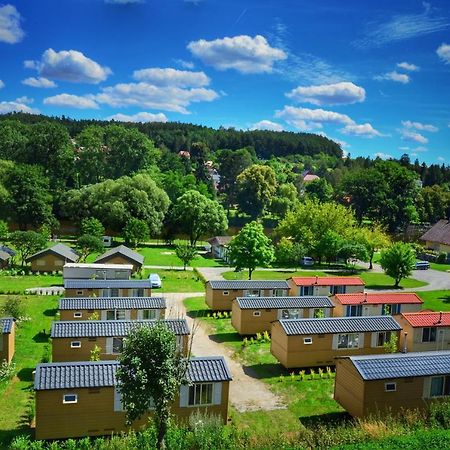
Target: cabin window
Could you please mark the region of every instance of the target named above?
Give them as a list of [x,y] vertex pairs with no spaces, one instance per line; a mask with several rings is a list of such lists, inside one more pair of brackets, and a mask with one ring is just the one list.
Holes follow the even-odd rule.
[[125,310],[107,310],[106,313],[106,320],[125,320],[126,318]]
[[78,397],[77,399],[77,394],[65,394],[63,397],[63,404],[73,404],[77,403]]
[[274,289],[272,292],[272,296],[277,297],[282,297],[286,294],[285,293],[284,289]]
[[396,383],[394,382],[387,382],[389,383],[385,383],[385,392],[395,392],[396,390]]
[[330,286],[330,290],[331,294],[345,294],[346,290],[346,286],[338,285],[339,286],[334,285],[336,286]]
[[314,286],[302,286],[300,289],[300,296],[309,296],[314,295]]
[[114,354],[118,354],[122,353],[123,349],[123,338],[121,337],[113,337],[112,340],[112,353]]
[[156,310],[152,309],[144,309],[146,310],[142,310],[142,319],[147,320],[151,320],[156,319]]
[[307,337],[303,338],[303,341],[305,345],[309,345],[313,343],[313,341],[312,337]]
[[248,290],[247,292],[247,296],[250,297],[259,297],[260,295],[260,290],[252,289],[253,290]]
[[253,316],[256,317],[260,317],[261,315],[261,311],[253,311]]
[[135,288],[137,289],[133,289],[133,296],[136,297],[144,297],[144,289],[142,288]]
[[43,259],[39,259],[36,261],[36,265],[39,266],[44,266],[46,265],[46,261]]
[[437,328],[435,327],[425,327],[424,329],[423,327],[422,338],[422,342],[436,342]]
[[348,305],[346,309],[346,315],[347,317],[351,317],[362,316],[362,305]]
[[229,295],[229,291],[223,291],[223,295],[226,296],[228,296]]
[[70,343],[71,348],[81,348],[81,341],[71,341],[71,345]]
[[446,396],[450,395],[450,376],[438,376],[431,378],[430,393],[430,397],[437,397]]
[[378,332],[377,341],[377,347],[383,347],[386,342],[387,344],[390,340],[391,338],[391,332],[389,331],[385,332]]
[[111,288],[110,291],[110,296],[113,297],[119,297],[119,289],[117,288]]
[[299,309],[285,309],[281,310],[281,318],[284,319],[297,319],[300,317],[300,313]]
[[76,318],[82,318],[82,312],[78,311],[76,313],[75,311],[73,317]]
[[401,310],[401,305],[399,304],[386,304],[382,305],[382,312],[381,310],[382,315],[393,315],[400,314]]
[[196,406],[213,405],[213,383],[202,383],[200,384],[195,384],[189,387],[189,393],[188,406]]
[[76,293],[76,295],[83,295],[83,291],[81,290],[77,290]]
[[337,348],[340,349],[349,349],[358,348],[359,344],[359,334],[357,333],[351,333],[349,334],[339,334],[338,337],[338,343]]

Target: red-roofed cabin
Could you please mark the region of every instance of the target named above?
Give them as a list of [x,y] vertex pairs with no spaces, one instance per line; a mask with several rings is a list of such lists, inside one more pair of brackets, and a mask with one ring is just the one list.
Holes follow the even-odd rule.
[[421,299],[414,293],[356,293],[352,294],[337,294],[332,297],[332,301],[335,306],[334,311],[334,316],[350,317],[355,316],[397,315],[403,312],[407,313],[420,311],[423,303]]
[[354,293],[363,293],[365,284],[361,278],[357,277],[293,277],[287,280],[290,287],[290,296],[315,296]]
[[400,315],[396,319],[403,329],[400,340],[400,350],[405,350],[409,352],[414,351],[427,351],[450,350],[450,312],[436,312],[423,311],[414,313],[405,313]]

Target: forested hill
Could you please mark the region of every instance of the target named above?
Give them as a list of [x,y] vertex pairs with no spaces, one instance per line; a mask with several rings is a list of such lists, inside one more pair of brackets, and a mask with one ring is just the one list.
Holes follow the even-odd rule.
[[[175,152],[182,150],[189,150],[192,142],[203,142],[213,151],[220,149],[228,149],[233,150],[253,146],[259,158],[267,159],[273,156],[284,156],[294,154],[308,155],[312,156],[321,153],[337,157],[342,157],[342,151],[339,145],[333,141],[323,136],[307,133],[264,131],[259,130],[245,131],[228,128],[215,129],[203,126],[185,123],[173,122],[164,123],[158,122],[151,123],[128,123],[123,125],[136,128],[151,138],[157,147],[165,146]],[[67,129],[70,135],[74,137],[89,125],[107,126],[112,123],[107,121],[87,120],[76,120],[65,117],[49,117],[42,115],[35,115],[20,113],[14,113],[0,116],[0,120],[15,119],[27,124],[50,120],[63,124]]]

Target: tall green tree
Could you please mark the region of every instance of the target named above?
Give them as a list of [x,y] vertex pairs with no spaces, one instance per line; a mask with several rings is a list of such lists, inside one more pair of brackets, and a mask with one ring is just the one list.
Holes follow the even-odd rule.
[[21,260],[21,266],[23,267],[27,258],[33,254],[45,248],[47,241],[45,237],[41,234],[34,231],[17,231],[10,233],[9,239],[12,244],[18,252]]
[[409,244],[398,242],[393,244],[390,248],[381,252],[380,264],[386,274],[395,280],[394,286],[398,287],[402,279],[410,276],[415,265],[416,257],[413,247]]
[[126,344],[119,358],[120,366],[116,373],[122,404],[126,412],[127,422],[131,423],[145,415],[151,408],[154,413],[154,421],[158,432],[157,441],[157,449],[162,448],[169,424],[171,407],[179,393],[181,385],[186,383],[186,373],[188,361],[178,352],[175,335],[162,323],[158,323],[152,327],[134,327],[128,335]]
[[238,192],[237,197],[240,209],[254,218],[261,216],[266,208],[270,205],[272,198],[275,193],[277,185],[276,176],[274,170],[268,166],[254,164],[238,175],[237,180],[237,188]]
[[310,198],[315,199],[321,202],[327,202],[332,200],[334,192],[333,188],[329,182],[324,178],[320,178],[306,184],[304,188],[305,192]]
[[287,267],[292,267],[297,268],[300,264],[301,259],[306,253],[304,248],[301,244],[292,242],[292,240],[285,237],[283,237],[277,245],[275,249],[275,258],[278,264]]
[[355,230],[354,237],[355,241],[365,246],[368,255],[369,265],[369,270],[373,269],[373,259],[376,251],[386,248],[390,245],[390,238],[379,224],[375,223],[368,227],[361,227]]
[[150,236],[149,228],[146,222],[140,219],[134,218],[130,218],[127,222],[123,230],[122,234],[126,242],[131,244],[135,249],[139,244],[148,240]]
[[287,183],[278,185],[275,195],[272,198],[269,210],[274,214],[283,219],[286,216],[287,212],[293,209],[298,201],[298,191],[293,183]]
[[175,253],[178,258],[182,261],[183,265],[183,270],[186,270],[186,266],[194,259],[197,253],[195,248],[190,245],[186,244],[178,244],[175,248]]
[[76,245],[80,255],[80,262],[85,262],[88,256],[92,253],[101,253],[104,249],[103,240],[97,236],[87,235],[89,234],[82,234],[77,240]]
[[258,267],[268,267],[274,259],[274,248],[269,238],[264,233],[264,229],[260,223],[253,221],[245,225],[238,234],[232,240],[229,246],[228,259],[235,266],[237,270],[248,269],[248,279],[251,279],[253,271]]
[[105,229],[103,225],[100,220],[99,220],[94,217],[89,217],[82,219],[80,228],[82,235],[88,235],[95,236],[101,239],[105,233]]
[[191,246],[195,246],[198,240],[203,236],[223,233],[228,227],[228,223],[225,212],[222,206],[216,201],[209,199],[197,191],[191,190],[182,195],[174,205],[172,214],[174,219],[177,223],[181,232],[188,235]]
[[25,159],[26,150],[28,142],[29,127],[16,120],[5,120],[0,122],[0,159],[4,159],[19,162]]

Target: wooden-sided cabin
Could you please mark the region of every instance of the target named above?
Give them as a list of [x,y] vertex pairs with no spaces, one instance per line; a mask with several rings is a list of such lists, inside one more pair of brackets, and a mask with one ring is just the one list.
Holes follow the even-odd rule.
[[407,409],[426,409],[432,401],[437,401],[450,398],[450,351],[437,351],[435,352],[420,352],[340,357],[336,359],[336,374],[334,394],[334,399],[350,414],[355,417],[362,417],[389,413],[402,414]]
[[151,281],[147,279],[112,280],[97,279],[68,279],[64,280],[65,294],[66,297],[145,297],[151,297]]
[[0,249],[0,270],[7,268],[9,266],[11,259],[11,254],[5,251]]
[[446,219],[441,219],[420,237],[420,241],[424,241],[426,248],[431,249],[437,252],[447,254],[447,261],[450,256],[450,220]]
[[116,359],[123,349],[125,338],[133,328],[141,326],[152,327],[157,323],[162,323],[175,334],[179,350],[184,354],[188,354],[189,337],[190,331],[186,319],[166,319],[161,321],[151,320],[141,320],[135,321],[115,320],[97,321],[93,320],[81,321],[53,321],[51,332],[52,344],[52,360],[56,362],[67,361],[86,361],[90,359],[92,351],[97,347],[99,351],[101,360],[107,360]]
[[1,333],[0,340],[0,363],[5,361],[9,364],[13,358],[15,351],[15,319],[10,317],[0,318],[0,329]]
[[369,317],[344,317],[278,320],[272,324],[271,341],[271,352],[285,368],[313,367],[335,365],[334,358],[338,356],[385,353],[384,344],[389,341],[393,333],[398,336],[401,330],[400,325],[390,316],[371,316]]
[[26,259],[26,263],[31,263],[31,270],[34,272],[44,272],[61,271],[66,263],[74,263],[78,261],[79,255],[71,248],[63,244],[59,243],[35,253]]
[[125,280],[130,279],[133,269],[133,264],[108,264],[86,263],[66,263],[63,268],[63,279],[121,279]]
[[144,320],[165,319],[166,302],[164,298],[160,297],[92,297],[76,298],[61,298],[59,302],[60,320],[64,321],[91,320]]
[[354,293],[364,292],[365,283],[360,277],[350,277],[336,276],[324,277],[314,276],[312,277],[293,277],[288,280],[290,291],[290,295],[295,296],[317,296],[324,295],[328,296],[337,294]]
[[139,271],[142,267],[144,263],[144,256],[123,245],[118,246],[108,250],[104,253],[96,258],[95,263],[110,264],[131,264],[133,267],[133,272]]
[[424,311],[415,313],[403,313],[397,319],[403,329],[400,339],[400,350],[407,352],[418,352],[444,350],[450,350],[450,312],[441,312]]
[[[130,430],[139,430],[147,427],[152,411],[146,416],[133,423],[130,427],[126,425],[126,419],[115,374],[119,366],[118,361],[96,361],[88,362],[54,363],[39,364],[36,368],[34,385],[36,402],[36,422],[35,435],[36,439],[60,439],[117,434]],[[189,362],[186,376],[188,384],[181,386],[179,394],[172,406],[172,413],[178,422],[186,423],[191,415],[198,412],[207,415],[219,417],[223,425],[227,423],[228,416],[229,384],[232,378],[224,357],[192,357]]]
[[415,293],[392,292],[386,293],[380,293],[375,293],[336,294],[332,298],[334,305],[334,316],[343,317],[366,316],[389,315],[397,315],[403,312],[417,312],[421,310],[423,302]]
[[225,311],[231,311],[232,307],[232,301],[238,297],[284,297],[289,295],[289,286],[287,282],[283,280],[211,280],[206,283],[206,302],[212,310]]
[[292,319],[322,317],[328,317],[332,316],[333,304],[329,298],[325,296],[312,296],[296,297],[289,296],[285,297],[239,297],[232,302],[232,310],[231,323],[240,335],[252,335],[266,331],[270,333],[272,322],[281,319]]

